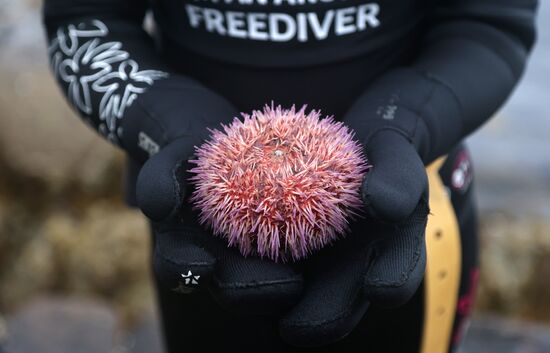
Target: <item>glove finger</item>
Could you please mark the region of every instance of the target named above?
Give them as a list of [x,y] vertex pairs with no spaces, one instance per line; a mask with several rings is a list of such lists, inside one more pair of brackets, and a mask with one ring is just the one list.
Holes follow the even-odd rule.
[[208,247],[217,258],[217,263],[210,289],[213,296],[224,308],[235,312],[251,314],[272,314],[279,313],[296,303],[302,291],[302,276],[288,264],[276,263],[270,260],[257,257],[245,257],[239,253],[237,249],[228,247],[224,241],[212,236],[208,241]]
[[167,219],[176,217],[186,194],[187,160],[192,154],[194,149],[191,141],[186,138],[180,138],[170,143],[153,156],[143,165],[138,176],[136,188],[136,195],[139,206],[145,215],[152,220],[159,222]]
[[215,268],[216,260],[209,252],[195,242],[194,238],[198,236],[207,237],[209,234],[200,234],[196,228],[182,226],[177,229],[154,233],[154,272],[157,279],[161,286],[168,289],[185,294],[189,293],[198,288],[201,288],[204,283],[208,283]]
[[426,262],[426,250],[424,233],[426,228],[427,216],[429,212],[426,200],[422,199],[411,216],[403,223],[395,225],[378,225],[373,231],[380,235],[378,239],[372,243],[373,259],[365,277],[364,293],[373,304],[392,307],[403,305],[412,297],[420,285],[424,275]]
[[422,194],[427,188],[427,178],[424,166],[418,154],[414,149],[413,145],[401,135],[391,130],[382,130],[374,135],[366,145],[366,150],[372,169],[367,173],[362,185],[362,197],[367,213],[372,217],[379,220],[389,222],[400,222],[406,219],[414,210],[419,201]]
[[369,306],[369,302],[362,292],[364,273],[368,259],[368,250],[364,247],[358,246],[349,239],[344,239],[334,247],[325,249],[309,260],[304,274],[305,280],[304,292],[299,302],[281,320],[279,324],[280,333],[283,340],[292,345],[299,346],[320,346],[334,342],[348,335],[359,322]]

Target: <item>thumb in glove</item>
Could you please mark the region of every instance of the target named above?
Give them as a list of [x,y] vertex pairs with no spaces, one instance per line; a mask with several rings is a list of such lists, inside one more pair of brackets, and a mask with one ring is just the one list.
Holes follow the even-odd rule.
[[401,135],[391,130],[382,130],[375,134],[366,145],[372,168],[367,174],[361,189],[368,217],[352,224],[350,234],[332,247],[323,250],[305,262],[305,285],[304,294],[300,301],[280,322],[279,328],[283,339],[291,344],[301,346],[319,346],[339,340],[351,332],[367,312],[370,305],[397,306],[404,304],[412,297],[420,285],[424,274],[426,259],[424,236],[428,212],[428,185],[424,167],[413,146]]
[[289,266],[257,258],[245,258],[198,224],[197,217],[187,200],[191,191],[191,185],[187,183],[190,156],[192,147],[183,137],[166,146],[144,164],[138,178],[137,187],[138,202],[142,210],[152,221],[155,242],[154,257],[154,271],[161,284],[170,289],[189,294],[195,288],[206,289],[226,309],[243,313],[270,313],[279,311],[295,302],[301,290],[302,284],[301,276]]

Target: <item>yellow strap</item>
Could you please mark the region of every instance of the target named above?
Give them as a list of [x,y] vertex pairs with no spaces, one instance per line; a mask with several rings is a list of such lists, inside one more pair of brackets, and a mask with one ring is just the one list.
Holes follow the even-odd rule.
[[421,347],[421,353],[447,353],[449,346],[454,319],[460,280],[461,264],[461,247],[459,229],[455,214],[450,200],[439,174],[439,170],[444,161],[443,157],[430,165],[427,169],[429,180],[430,196],[429,200],[431,213],[428,220],[426,232],[427,264],[424,287],[425,293],[424,323]]

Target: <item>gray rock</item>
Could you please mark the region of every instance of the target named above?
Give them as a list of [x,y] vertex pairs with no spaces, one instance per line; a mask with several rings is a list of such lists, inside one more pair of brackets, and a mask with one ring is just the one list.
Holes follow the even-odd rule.
[[156,316],[149,316],[132,332],[128,336],[126,340],[127,352],[130,353],[157,353],[164,352],[162,339],[162,333],[160,323]]
[[541,326],[518,321],[504,320],[498,317],[485,317],[481,318],[477,318],[473,321],[467,334],[463,345],[459,351],[461,353],[545,353],[550,352],[550,327]]
[[114,336],[116,321],[114,314],[110,309],[100,304],[80,299],[41,299],[34,301],[14,316],[8,319],[8,336],[5,348],[6,353],[112,353],[114,345]]

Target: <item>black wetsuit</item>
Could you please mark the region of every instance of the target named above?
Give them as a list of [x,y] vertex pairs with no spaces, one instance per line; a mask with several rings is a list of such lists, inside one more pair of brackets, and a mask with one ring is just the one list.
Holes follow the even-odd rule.
[[[461,225],[464,253],[461,292],[464,296],[456,323],[457,333],[462,325],[460,316],[466,313],[476,274],[475,219],[469,178],[461,185],[453,185],[453,172],[471,174],[470,164],[459,144],[461,140],[491,117],[507,98],[520,78],[535,38],[534,19],[537,3],[533,0],[464,0],[446,1],[424,0],[196,0],[192,1],[156,0],[150,2],[142,0],[45,0],[44,13],[52,69],[72,105],[88,123],[129,153],[128,198],[132,204],[135,176],[140,164],[174,138],[193,133],[193,127],[184,124],[178,114],[200,114],[198,107],[186,108],[185,94],[206,88],[224,97],[242,111],[248,112],[272,101],[285,106],[306,104],[338,119],[355,103],[365,107],[365,113],[382,114],[398,128],[406,131],[426,165],[440,155],[451,153],[441,173],[452,193],[452,200]],[[289,352],[293,350],[278,339],[272,321],[261,318],[235,317],[219,310],[207,295],[184,302],[173,293],[158,290],[170,352],[192,351]],[[404,307],[396,310],[372,309],[352,335],[337,344],[317,351],[370,351],[416,351],[418,343],[422,301],[420,292]],[[155,25],[151,35],[143,30],[143,18],[148,9],[152,9]],[[195,102],[199,106],[210,101]]]
[[[410,301],[404,306],[394,309],[371,307],[367,313],[351,334],[342,340],[324,347],[306,348],[296,348],[282,341],[278,334],[277,321],[270,317],[239,315],[222,310],[207,294],[197,295],[192,299],[182,300],[182,295],[163,288],[157,279],[157,291],[163,322],[163,326],[168,352],[193,352],[216,353],[221,352],[310,353],[359,353],[364,352],[387,353],[419,353],[422,336],[424,313],[424,294],[422,286]],[[462,145],[453,150],[440,170],[441,177],[451,193],[451,199],[460,228],[461,242],[461,264],[460,285],[453,329],[450,334],[450,343],[449,352],[456,352],[469,324],[469,319],[475,298],[479,271],[477,218],[471,161],[467,149]]]

